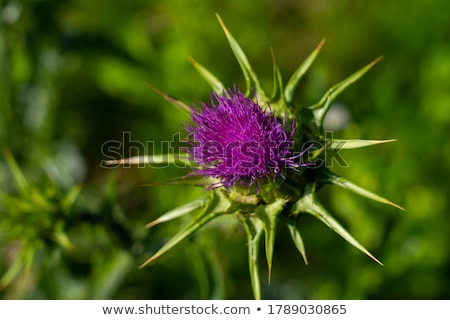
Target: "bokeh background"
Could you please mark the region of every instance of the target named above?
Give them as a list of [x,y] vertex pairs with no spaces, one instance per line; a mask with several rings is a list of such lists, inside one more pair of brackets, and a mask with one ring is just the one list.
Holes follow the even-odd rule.
[[[357,239],[385,263],[382,268],[313,218],[302,217],[303,235],[309,260],[307,267],[291,242],[287,231],[280,228],[276,242],[271,286],[263,279],[263,296],[268,299],[450,299],[450,228],[449,217],[450,139],[450,2],[442,0],[403,1],[260,0],[256,1],[172,0],[97,0],[37,1],[1,0],[0,5],[0,144],[3,151],[0,161],[0,297],[4,299],[252,299],[244,231],[229,217],[217,220],[152,265],[140,270],[138,266],[190,220],[188,216],[148,230],[143,226],[166,211],[202,195],[202,188],[182,186],[145,187],[141,185],[185,175],[186,168],[102,168],[102,145],[109,140],[122,141],[124,132],[130,132],[133,141],[153,141],[155,154],[165,148],[159,142],[170,140],[187,118],[144,85],[146,81],[188,103],[207,99],[210,90],[187,60],[190,55],[214,72],[227,86],[243,84],[243,78],[215,16],[217,11],[244,49],[267,90],[272,90],[271,47],[285,79],[324,37],[328,41],[296,94],[297,104],[308,105],[318,100],[327,88],[380,55],[385,57],[376,67],[339,97],[338,120],[334,138],[398,139],[396,143],[341,152],[349,166],[333,170],[405,207],[405,213],[333,187],[323,189],[319,195],[327,208]],[[133,155],[135,142],[123,144],[123,156]],[[260,268],[267,272],[263,255]]]

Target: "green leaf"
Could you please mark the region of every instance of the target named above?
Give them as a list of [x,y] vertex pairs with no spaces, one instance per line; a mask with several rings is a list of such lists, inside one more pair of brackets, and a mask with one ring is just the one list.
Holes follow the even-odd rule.
[[202,198],[204,199],[199,199],[171,210],[167,212],[155,220],[154,220],[146,225],[147,228],[150,228],[158,224],[172,220],[187,214],[189,214],[197,210],[206,206],[208,202],[208,198]]
[[342,92],[349,86],[358,80],[374,66],[381,58],[381,56],[364,67],[360,69],[348,77],[332,87],[328,90],[318,103],[309,107],[313,112],[315,123],[317,127],[321,129],[323,124],[323,120],[331,104],[341,92]]
[[161,96],[167,101],[176,107],[180,110],[187,114],[190,114],[190,107],[186,104],[179,100],[173,97],[168,94],[163,92],[150,84],[146,83],[147,86],[155,92]]
[[299,82],[304,75],[308,70],[316,58],[325,42],[324,38],[315,49],[304,61],[294,72],[287,84],[285,89],[284,94],[286,98],[286,102],[289,104],[293,104],[293,99],[294,93],[297,87]]
[[12,280],[16,277],[23,268],[24,266],[24,262],[20,255],[19,253],[19,255],[0,280],[0,289],[2,289],[8,286]]
[[13,178],[16,185],[19,191],[22,195],[29,193],[31,191],[31,187],[29,183],[25,177],[22,171],[15,160],[8,148],[4,148],[3,151],[5,157],[9,167],[13,175]]
[[324,170],[323,173],[328,177],[324,180],[328,183],[330,183],[354,192],[360,195],[375,201],[395,207],[401,210],[404,210],[404,208],[380,196],[361,187],[333,173],[329,170]]
[[3,275],[0,281],[0,290],[4,288],[9,285],[12,280],[24,269],[28,272],[30,272],[34,257],[36,252],[43,247],[43,243],[39,240],[31,242],[23,242],[22,247],[17,254],[17,257],[7,271]]
[[318,157],[326,150],[335,150],[354,149],[366,147],[384,143],[394,142],[398,140],[394,139],[386,140],[371,140],[349,139],[334,139],[331,141],[326,140],[322,147],[311,151],[308,154],[309,156],[307,160],[310,161],[314,161]]
[[217,18],[226,36],[230,46],[242,70],[247,86],[245,96],[250,96],[252,88],[256,89],[256,94],[259,101],[268,101],[267,95],[262,88],[258,78],[254,72],[244,52],[238,43],[228,30],[220,16],[216,13]]
[[220,80],[216,77],[208,70],[195,60],[191,57],[188,58],[191,63],[196,69],[200,75],[204,78],[214,91],[220,94],[226,92],[226,89]]
[[206,300],[210,298],[211,285],[210,281],[209,274],[205,259],[202,252],[211,250],[211,248],[203,243],[199,246],[191,243],[187,243],[189,254],[186,258],[190,261],[182,261],[185,263],[189,263],[189,267],[190,271],[195,276],[196,280],[196,285],[198,289],[198,299],[202,300]]
[[290,232],[291,236],[292,239],[296,247],[302,256],[304,261],[305,265],[308,265],[308,262],[305,249],[303,240],[300,231],[298,227],[297,220],[291,218],[286,220],[286,224]]
[[272,262],[276,230],[278,216],[280,215],[286,202],[283,198],[278,198],[273,202],[269,204],[265,205],[261,205],[256,208],[255,213],[256,216],[261,219],[264,227],[265,237],[265,244],[266,256],[268,267],[268,282],[270,283],[271,272],[272,268]]
[[102,165],[108,165],[106,166],[114,165],[133,164],[137,165],[154,164],[175,164],[182,165],[191,166],[192,162],[189,160],[188,155],[184,153],[178,154],[162,154],[139,156],[134,156],[129,158],[113,160],[109,160],[103,161]]
[[118,291],[125,278],[130,272],[132,268],[133,262],[131,254],[124,250],[119,250],[112,253],[108,254],[108,259],[104,259],[96,265],[92,279],[89,283],[91,283],[91,287],[89,289],[89,299],[101,300],[112,299],[114,293]]
[[311,185],[308,185],[303,196],[295,203],[292,209],[293,214],[297,214],[301,212],[309,213],[317,218],[343,238],[349,243],[364,253],[375,261],[381,265],[384,265],[377,259],[366,249],[346,230],[332,217],[318,201],[316,198],[315,190],[315,186]]
[[202,227],[207,223],[220,215],[226,213],[231,204],[219,190],[211,194],[212,196],[207,206],[193,221],[180,231],[174,236],[160,249],[151,257],[143,263],[140,267],[141,268],[145,266],[161,256],[166,253],[198,230]]
[[73,247],[71,243],[69,238],[68,238],[67,234],[62,231],[59,230],[54,232],[53,237],[56,243],[57,243],[63,248],[68,251],[71,250],[72,250]]
[[260,248],[260,244],[262,236],[264,229],[262,222],[258,219],[252,216],[239,214],[238,216],[243,224],[247,235],[248,256],[249,262],[249,269],[252,289],[255,300],[261,300],[260,276],[259,269],[258,261]]
[[394,142],[398,140],[394,139],[386,140],[372,140],[346,139],[333,139],[333,140],[327,147],[327,149],[353,149],[366,147],[384,143]]
[[77,185],[73,187],[64,198],[61,205],[63,211],[67,213],[68,212],[70,211],[76,200],[78,196],[81,191],[82,186],[81,185]]
[[208,177],[199,176],[193,175],[189,175],[187,176],[179,177],[159,182],[148,184],[144,184],[141,186],[150,186],[171,185],[184,185],[205,186],[212,185],[218,183],[219,183],[220,180]]
[[72,250],[73,248],[72,244],[68,236],[64,231],[64,227],[65,227],[64,221],[60,220],[55,223],[55,224],[53,232],[53,237],[56,243],[60,245],[63,248],[68,251]]
[[274,88],[270,100],[270,105],[275,114],[279,117],[289,116],[287,117],[292,118],[292,112],[288,107],[285,100],[283,84],[281,74],[277,65],[274,54],[273,50],[271,50],[273,63]]

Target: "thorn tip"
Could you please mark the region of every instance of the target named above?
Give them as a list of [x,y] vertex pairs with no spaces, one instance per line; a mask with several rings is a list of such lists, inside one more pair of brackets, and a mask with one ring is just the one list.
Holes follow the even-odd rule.
[[157,258],[160,256],[156,254],[154,255],[148,259],[143,263],[139,266],[139,269],[141,269],[149,264]]
[[154,220],[145,225],[146,228],[150,228],[160,223],[160,221],[161,220],[158,219]]
[[316,48],[315,50],[318,51],[320,51],[324,45],[326,41],[326,38],[323,38],[319,43]]
[[379,57],[372,61],[369,65],[369,67],[372,67],[376,64],[381,60],[383,59],[383,56],[379,56]]
[[221,26],[225,33],[228,33],[228,31],[222,19],[219,14],[219,13],[216,12],[215,14]]

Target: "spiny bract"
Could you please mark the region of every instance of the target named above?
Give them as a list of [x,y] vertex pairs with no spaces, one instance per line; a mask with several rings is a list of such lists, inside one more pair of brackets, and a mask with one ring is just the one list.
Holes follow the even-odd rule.
[[[259,245],[264,235],[266,256],[270,280],[275,235],[279,221],[285,223],[297,248],[307,264],[305,250],[297,221],[299,215],[305,213],[313,215],[355,247],[379,263],[376,259],[335,220],[317,200],[316,191],[325,184],[334,184],[376,201],[403,209],[397,205],[333,173],[320,161],[326,150],[359,148],[395,140],[324,140],[323,120],[331,104],[340,93],[370,70],[379,58],[362,68],[328,90],[320,100],[312,106],[300,108],[294,106],[293,101],[294,92],[300,80],[312,64],[324,43],[323,39],[316,48],[294,72],[285,86],[273,57],[274,89],[270,97],[266,94],[242,49],[217,15],[232,50],[242,70],[246,83],[246,90],[243,95],[237,88],[229,90],[207,69],[191,58],[191,62],[201,75],[213,88],[210,105],[204,103],[190,106],[149,85],[156,92],[176,107],[190,115],[192,123],[184,127],[189,132],[185,154],[165,155],[169,162],[178,162],[194,166],[192,173],[176,182],[197,185],[206,185],[205,197],[173,209],[146,226],[150,227],[193,212],[200,212],[192,221],[175,235],[140,267],[145,266],[171,249],[216,217],[226,214],[234,214],[243,225],[247,235],[250,276],[255,299],[261,299],[260,278],[258,265]],[[136,160],[136,158],[114,161],[109,163],[125,163],[150,162],[154,159],[162,159],[153,155]]]

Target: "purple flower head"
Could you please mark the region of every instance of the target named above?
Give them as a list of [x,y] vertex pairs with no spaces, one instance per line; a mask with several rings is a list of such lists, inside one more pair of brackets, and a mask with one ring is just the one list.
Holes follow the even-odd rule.
[[288,168],[296,168],[306,165],[299,163],[298,158],[304,153],[294,156],[291,151],[295,129],[295,120],[293,120],[288,134],[285,119],[281,122],[273,115],[269,105],[267,110],[263,110],[258,103],[246,97],[235,87],[220,95],[216,93],[212,94],[210,105],[202,102],[200,106],[191,106],[191,119],[194,125],[188,125],[186,129],[190,136],[188,141],[189,147],[187,151],[191,159],[195,161],[200,167],[195,169],[193,174],[216,178],[221,181],[209,187],[212,188],[224,186],[229,188],[235,185],[250,185],[257,184],[258,179],[271,176],[274,180],[278,175],[284,178],[283,169]]

